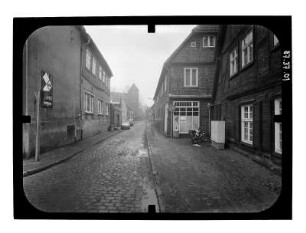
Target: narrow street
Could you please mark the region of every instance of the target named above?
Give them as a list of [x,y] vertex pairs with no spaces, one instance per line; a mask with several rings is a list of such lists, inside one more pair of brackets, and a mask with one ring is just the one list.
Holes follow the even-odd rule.
[[231,150],[225,150],[221,151],[213,148],[207,143],[199,147],[192,146],[190,139],[186,138],[175,139],[167,138],[147,125],[146,129],[146,133],[152,153],[151,158],[155,168],[157,184],[162,194],[160,198],[162,212],[178,213],[199,212],[260,212],[270,207],[276,201],[281,190],[281,177],[273,173],[260,165],[240,154]]
[[[86,212],[105,213],[110,212],[119,213],[148,212],[148,205],[155,205],[157,212],[174,213],[203,212],[258,212],[269,208],[277,199],[281,189],[281,177],[238,153],[230,150],[220,151],[213,148],[207,143],[198,148],[191,145],[190,138],[170,139],[155,131],[148,122],[138,122],[130,130],[126,130],[92,147],[87,149],[70,160],[47,170],[24,178],[24,190],[29,201],[38,209],[48,212]],[[153,186],[155,181],[158,186]]]
[[144,132],[145,126],[144,121],[136,124],[129,130],[123,131],[115,136],[104,141],[91,148],[87,149],[70,160],[52,168],[28,177],[24,177],[24,190],[29,201],[37,208],[46,212],[93,212],[97,213],[114,212],[148,212],[148,205],[155,205],[158,212],[158,206],[153,184],[148,154],[144,144]]

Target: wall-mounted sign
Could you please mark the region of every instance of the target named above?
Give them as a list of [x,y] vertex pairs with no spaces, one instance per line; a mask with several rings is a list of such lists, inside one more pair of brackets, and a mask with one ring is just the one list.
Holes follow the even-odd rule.
[[53,106],[53,77],[49,74],[43,71],[41,71],[41,107],[48,108],[52,108]]

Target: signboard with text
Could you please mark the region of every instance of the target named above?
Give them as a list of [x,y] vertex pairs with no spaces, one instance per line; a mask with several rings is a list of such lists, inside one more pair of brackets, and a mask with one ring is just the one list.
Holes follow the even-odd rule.
[[49,74],[43,71],[41,71],[41,107],[48,108],[52,108],[53,106],[53,77]]

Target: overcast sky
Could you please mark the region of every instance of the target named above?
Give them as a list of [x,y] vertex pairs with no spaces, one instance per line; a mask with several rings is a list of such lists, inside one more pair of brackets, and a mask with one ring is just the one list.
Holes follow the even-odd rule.
[[156,26],[156,33],[147,33],[147,26],[85,26],[86,30],[91,36],[110,67],[114,75],[111,80],[111,91],[123,91],[134,82],[139,89],[142,102],[150,106],[153,104],[152,98],[153,98],[163,64],[166,60],[183,41],[189,35],[191,31],[196,25],[180,25],[176,26]]

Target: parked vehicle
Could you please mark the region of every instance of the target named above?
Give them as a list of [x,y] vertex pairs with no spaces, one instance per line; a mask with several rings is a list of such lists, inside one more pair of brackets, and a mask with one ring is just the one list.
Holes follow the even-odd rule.
[[130,126],[133,126],[134,124],[134,123],[133,119],[130,119],[129,122]]
[[191,138],[191,140],[193,144],[199,144],[203,142],[205,142],[209,140],[209,137],[206,132],[197,130],[189,130],[189,134]]
[[121,125],[121,129],[125,130],[129,130],[130,129],[130,125],[129,122],[125,121],[127,122],[123,122]]

